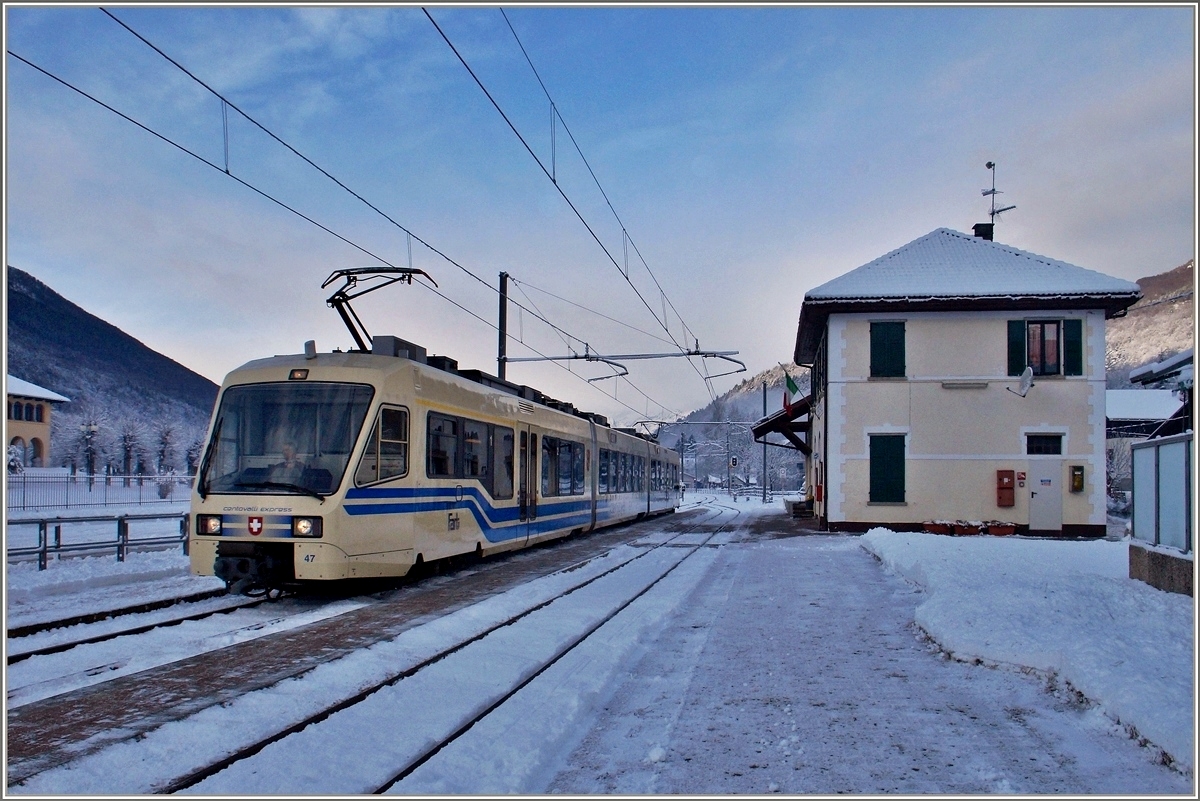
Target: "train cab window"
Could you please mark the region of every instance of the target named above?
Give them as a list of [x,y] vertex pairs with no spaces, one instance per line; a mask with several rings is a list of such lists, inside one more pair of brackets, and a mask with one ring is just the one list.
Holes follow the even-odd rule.
[[355,483],[360,486],[382,480],[404,476],[408,471],[408,413],[407,409],[386,407],[381,409],[355,475]]
[[459,476],[458,443],[460,432],[460,420],[433,413],[428,415],[428,431],[427,450],[428,454],[427,473],[429,477],[455,477]]
[[513,497],[514,469],[514,434],[511,428],[497,426],[493,427],[489,426],[492,430],[493,448],[493,466],[491,472],[493,481],[492,494],[495,499],[507,499]]

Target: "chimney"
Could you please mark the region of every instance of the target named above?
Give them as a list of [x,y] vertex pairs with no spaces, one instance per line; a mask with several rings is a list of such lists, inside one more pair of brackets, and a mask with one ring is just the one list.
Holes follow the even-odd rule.
[[990,241],[993,241],[993,235],[994,223],[978,223],[973,226],[974,236],[980,238]]

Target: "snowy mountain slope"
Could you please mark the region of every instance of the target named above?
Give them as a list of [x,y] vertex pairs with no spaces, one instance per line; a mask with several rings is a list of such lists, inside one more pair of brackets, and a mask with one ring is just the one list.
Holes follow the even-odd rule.
[[1106,329],[1108,388],[1129,387],[1128,375],[1130,370],[1175,354],[1194,346],[1195,287],[1194,260],[1190,261],[1168,272],[1139,279],[1138,283],[1143,293],[1143,299],[1130,308],[1126,316],[1108,321]]
[[[71,458],[78,445],[80,423],[94,421],[100,425],[101,464],[115,456],[116,442],[125,428],[137,429],[143,452],[156,454],[163,427],[173,427],[173,450],[183,451],[207,427],[218,386],[67,300],[38,279],[19,269],[7,266],[7,352],[9,373],[72,399],[58,408],[53,416],[51,465],[60,465]],[[171,466],[181,470],[184,459],[182,451],[169,460]]]

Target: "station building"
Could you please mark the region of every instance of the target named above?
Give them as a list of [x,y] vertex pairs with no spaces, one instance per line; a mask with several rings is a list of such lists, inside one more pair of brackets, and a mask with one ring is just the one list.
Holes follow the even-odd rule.
[[69,398],[11,375],[6,375],[7,408],[6,413],[7,446],[16,447],[25,467],[44,467],[48,465],[51,439],[51,418],[53,404],[69,402]]
[[[1106,533],[1105,320],[1121,315],[1142,296],[1137,284],[991,241],[992,225],[980,224],[973,236],[942,227],[808,292],[801,305],[794,361],[811,369],[812,394],[768,426],[793,439],[805,429],[806,475],[813,511],[823,530],[864,531],[876,526],[915,531],[934,521],[1012,522],[1020,533],[1100,537]],[[801,427],[794,420],[801,413],[810,416]]]

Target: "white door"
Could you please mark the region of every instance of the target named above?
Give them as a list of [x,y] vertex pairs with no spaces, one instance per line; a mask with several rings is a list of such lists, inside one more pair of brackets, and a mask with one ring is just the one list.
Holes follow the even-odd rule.
[[1029,528],[1031,532],[1044,531],[1062,531],[1062,461],[1058,459],[1029,459]]

